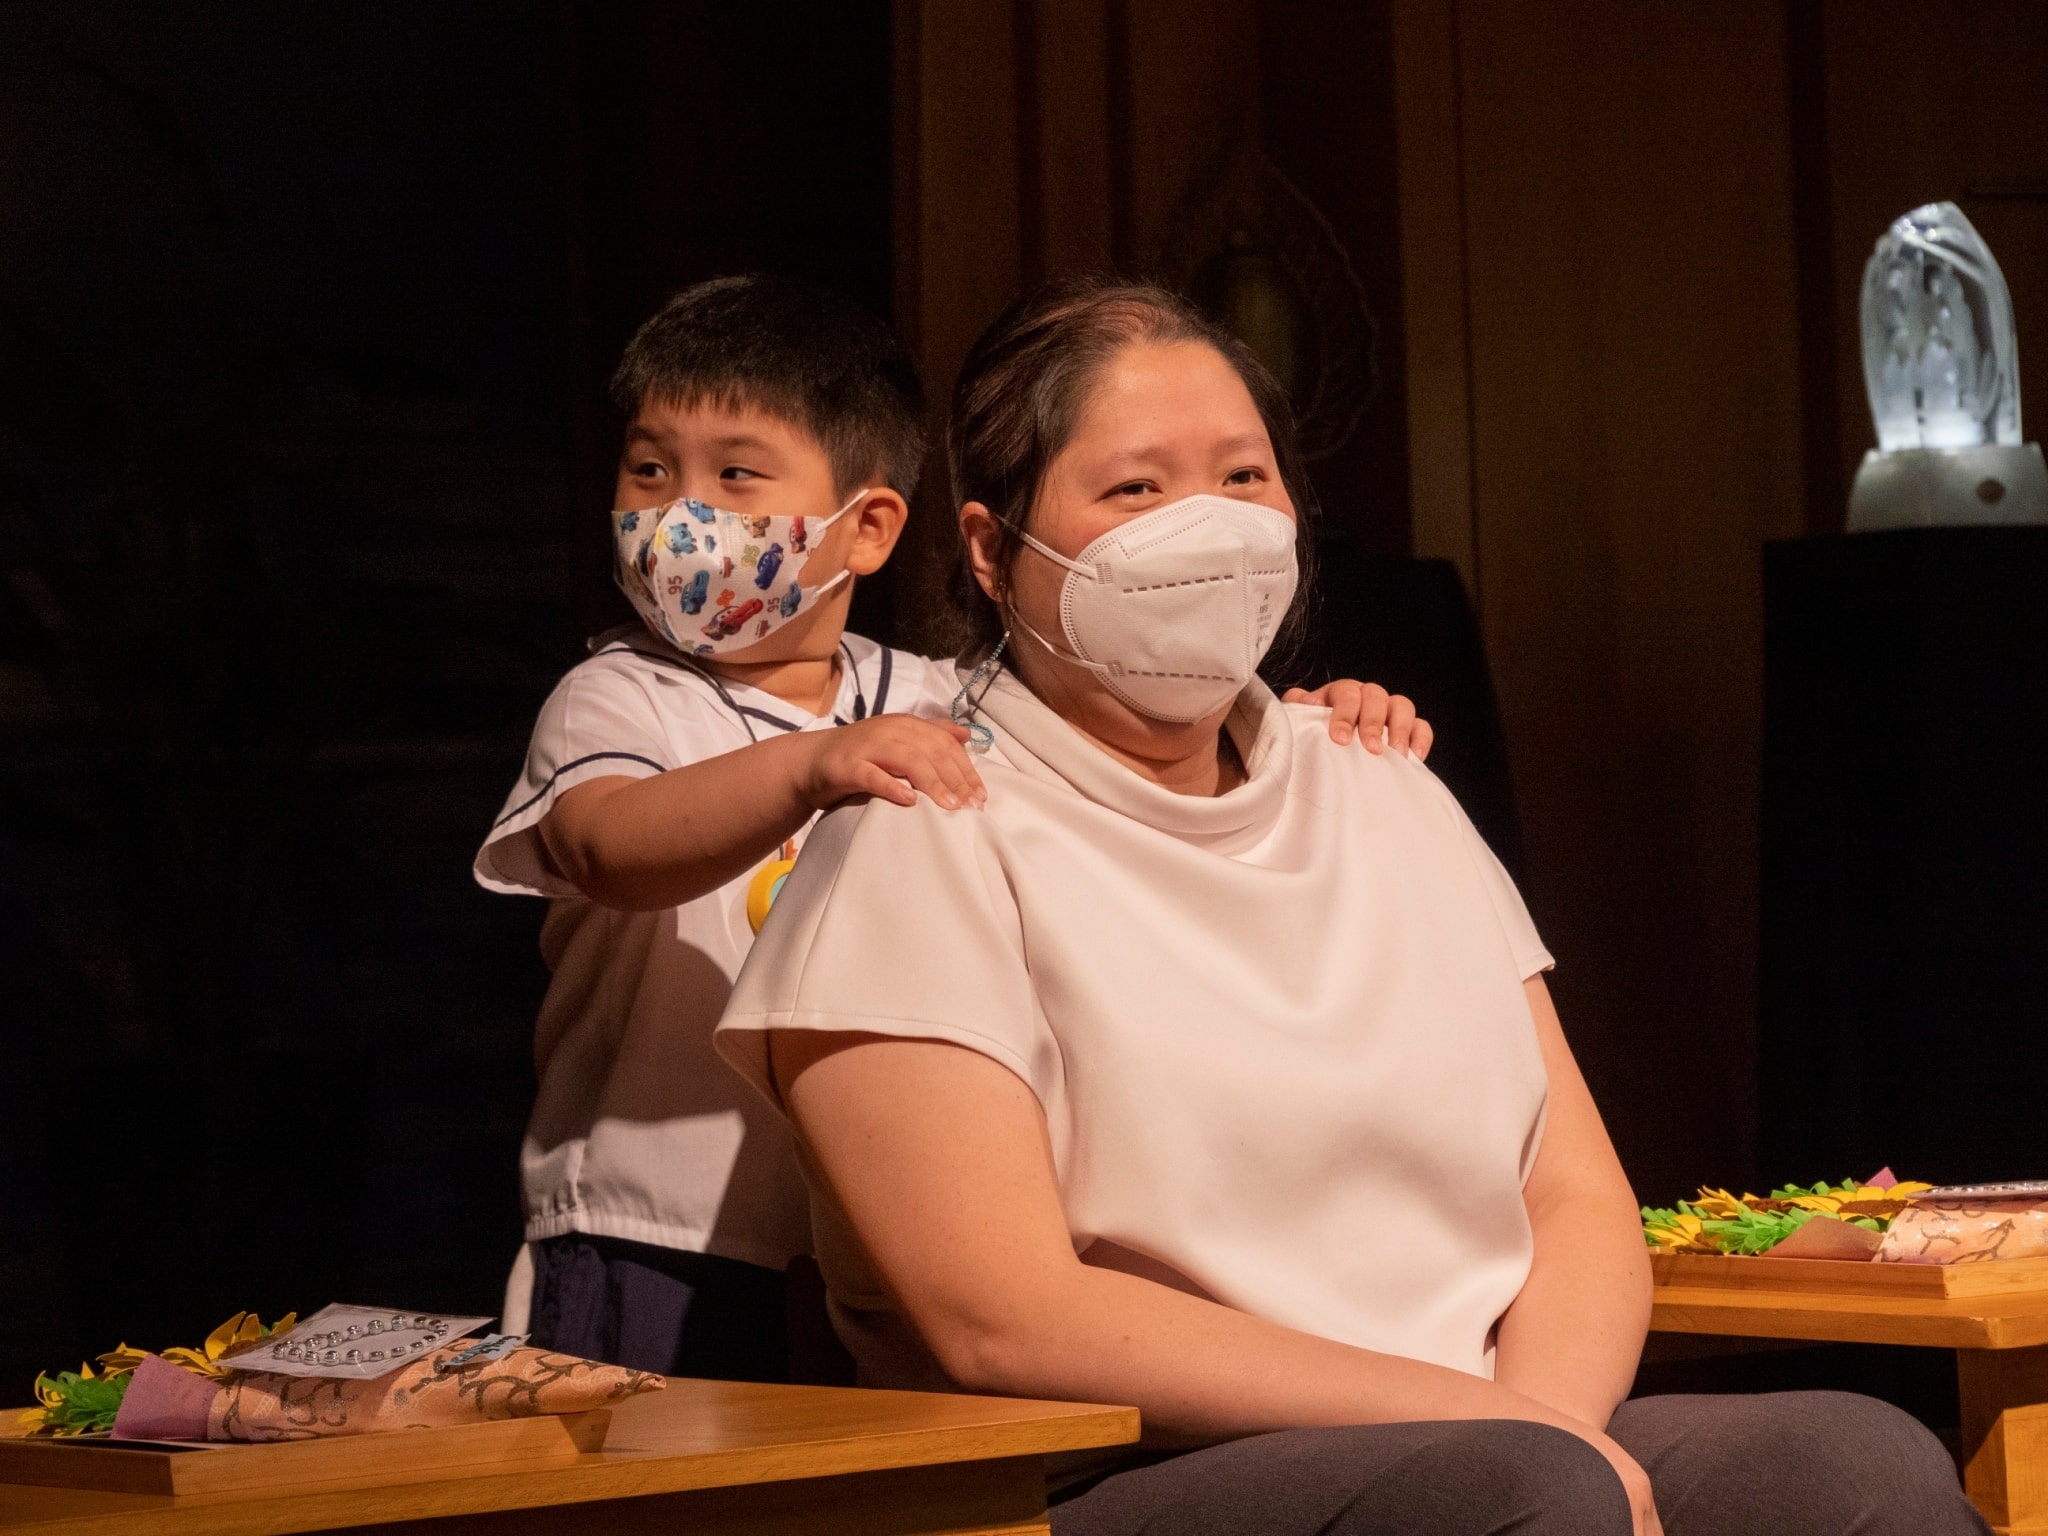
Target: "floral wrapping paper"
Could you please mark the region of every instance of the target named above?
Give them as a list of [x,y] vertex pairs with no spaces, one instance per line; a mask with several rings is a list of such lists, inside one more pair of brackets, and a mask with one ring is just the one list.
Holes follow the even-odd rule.
[[634,1395],[666,1387],[661,1376],[529,1347],[516,1349],[502,1359],[474,1359],[446,1369],[443,1364],[474,1340],[457,1340],[389,1375],[374,1379],[326,1379],[253,1372],[231,1374],[208,1411],[207,1439],[264,1443],[578,1412],[614,1404]]
[[2048,1256],[2048,1204],[2031,1200],[1997,1201],[1920,1201],[1914,1202],[1893,1219],[1875,1259],[1880,1263],[1957,1264]]

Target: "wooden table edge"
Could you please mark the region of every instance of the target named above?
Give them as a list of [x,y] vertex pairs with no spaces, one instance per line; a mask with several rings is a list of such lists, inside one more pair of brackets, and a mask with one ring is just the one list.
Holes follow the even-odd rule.
[[1663,1332],[1968,1349],[2005,1350],[2048,1343],[2048,1295],[2025,1298],[1881,1298],[1803,1293],[1771,1294],[1754,1290],[1724,1291],[1689,1285],[1655,1287],[1650,1329]]
[[670,1453],[632,1448],[606,1449],[570,1459],[444,1479],[377,1483],[359,1479],[302,1485],[287,1494],[258,1489],[182,1495],[117,1494],[3,1485],[0,1491],[21,1494],[48,1510],[20,1520],[0,1506],[0,1532],[124,1530],[132,1522],[147,1521],[151,1533],[304,1531],[711,1490],[1049,1455],[1135,1443],[1141,1431],[1138,1409],[1108,1405],[1046,1404],[1064,1410],[1056,1415],[929,1428],[859,1431],[790,1443]]

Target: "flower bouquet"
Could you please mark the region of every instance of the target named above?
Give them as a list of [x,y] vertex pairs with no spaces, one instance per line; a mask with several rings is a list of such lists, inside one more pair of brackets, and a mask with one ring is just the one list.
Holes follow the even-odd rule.
[[2048,1256],[2048,1184],[1959,1185],[1943,1187],[1897,1180],[1888,1168],[1869,1179],[1776,1188],[1767,1198],[1703,1186],[1694,1198],[1667,1208],[1641,1208],[1645,1240],[1653,1252],[1853,1260],[1900,1264],[1972,1264],[1997,1260]]
[[523,1337],[469,1337],[463,1326],[481,1320],[331,1306],[301,1323],[293,1313],[266,1327],[254,1313],[239,1313],[215,1330],[199,1349],[173,1348],[154,1354],[123,1344],[91,1365],[37,1377],[38,1407],[26,1411],[24,1428],[33,1437],[105,1435],[118,1439],[268,1442],[325,1438],[401,1428],[426,1428],[582,1412],[666,1386],[661,1376],[524,1346]]

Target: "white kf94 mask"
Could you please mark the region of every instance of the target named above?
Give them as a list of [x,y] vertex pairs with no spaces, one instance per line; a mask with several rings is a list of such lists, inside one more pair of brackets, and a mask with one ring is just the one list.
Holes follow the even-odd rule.
[[1020,618],[1016,623],[1057,657],[1097,673],[1107,690],[1138,713],[1181,724],[1208,716],[1226,705],[1252,679],[1291,603],[1297,582],[1294,521],[1268,506],[1204,493],[1167,505],[1123,523],[1068,559],[1019,528],[1018,535],[1032,550],[1068,569],[1059,600],[1065,647],[1054,644]]

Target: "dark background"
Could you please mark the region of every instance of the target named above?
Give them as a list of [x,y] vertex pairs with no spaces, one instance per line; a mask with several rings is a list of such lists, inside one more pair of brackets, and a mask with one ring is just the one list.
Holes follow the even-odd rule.
[[629,329],[675,286],[726,270],[769,267],[830,280],[883,314],[889,306],[888,31],[883,4],[807,9],[797,44],[776,8],[702,3],[558,7],[540,0],[435,0],[375,7],[47,5],[0,10],[0,1139],[0,1403],[27,1400],[30,1376],[120,1343],[195,1342],[235,1308],[274,1313],[346,1298],[494,1312],[519,1236],[515,1150],[531,1096],[530,1027],[545,977],[534,946],[541,904],[485,894],[468,875],[472,853],[514,779],[537,705],[591,632],[620,617],[601,542],[612,451],[600,386]]

